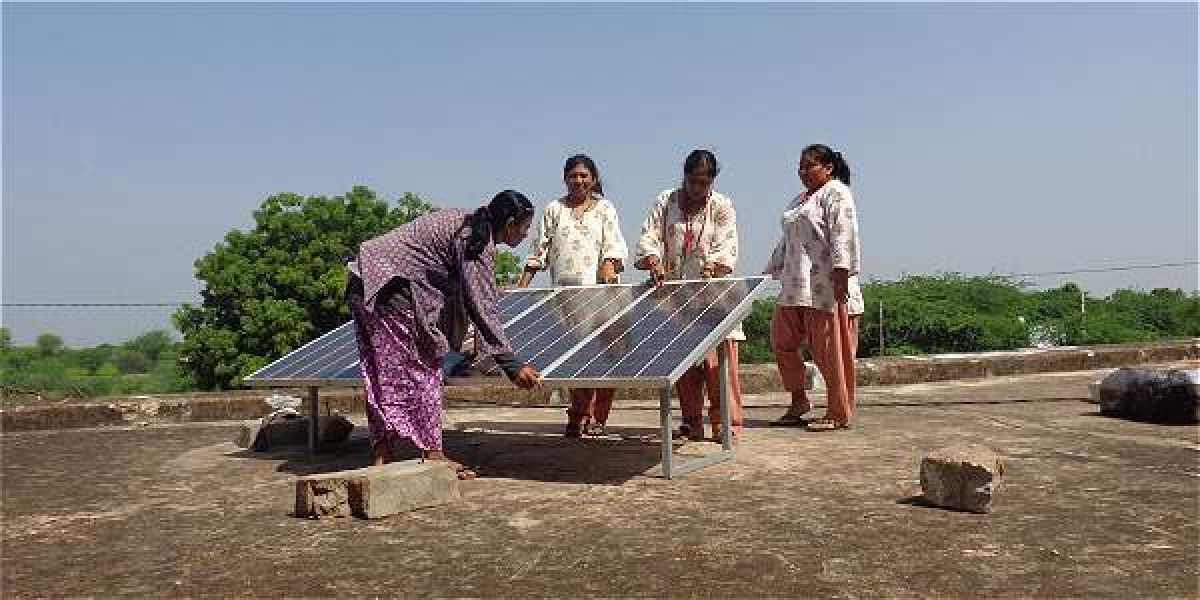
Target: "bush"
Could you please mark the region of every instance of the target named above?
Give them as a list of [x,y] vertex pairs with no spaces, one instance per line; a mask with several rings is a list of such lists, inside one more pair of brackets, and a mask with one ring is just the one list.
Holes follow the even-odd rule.
[[[866,309],[859,322],[859,357],[1006,350],[1049,344],[1081,345],[1138,342],[1200,336],[1200,296],[1179,290],[1157,289],[1149,293],[1137,290],[1117,290],[1106,298],[1090,298],[1074,283],[1043,291],[1028,291],[1026,283],[1002,277],[950,274],[931,276],[907,276],[894,281],[875,281],[862,285]],[[769,346],[769,325],[775,299],[760,299],[744,323],[747,339],[740,352],[744,363],[773,361]],[[880,306],[882,302],[884,347],[880,349]]]

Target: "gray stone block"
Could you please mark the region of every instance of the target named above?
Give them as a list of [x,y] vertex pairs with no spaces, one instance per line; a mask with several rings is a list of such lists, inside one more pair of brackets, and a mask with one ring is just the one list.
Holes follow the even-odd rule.
[[1121,368],[1106,376],[1093,393],[1103,415],[1155,423],[1184,424],[1200,421],[1200,370],[1154,370],[1135,368]]
[[[239,446],[260,451],[282,446],[308,446],[308,417],[303,417],[276,420],[264,427],[259,419],[243,421],[234,442]],[[341,415],[319,416],[318,427],[318,438],[321,445],[340,443],[348,439],[355,425]]]
[[234,439],[235,444],[242,448],[249,448],[253,447],[261,429],[261,419],[254,419],[242,421],[238,433]]
[[937,506],[979,513],[989,513],[1003,473],[1003,465],[998,455],[989,449],[979,446],[964,445],[942,448],[925,456],[920,463],[920,479],[924,498],[928,503]]
[[453,470],[441,461],[422,461],[418,459],[352,470],[301,477],[295,481],[295,516],[313,518],[356,516],[369,519],[376,519],[417,509],[445,504],[460,497],[459,481]]

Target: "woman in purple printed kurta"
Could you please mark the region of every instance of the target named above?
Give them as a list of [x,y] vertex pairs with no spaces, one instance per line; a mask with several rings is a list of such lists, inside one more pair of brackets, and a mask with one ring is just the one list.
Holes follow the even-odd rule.
[[442,358],[449,350],[461,348],[468,320],[478,333],[477,351],[490,354],[513,382],[524,389],[540,386],[540,373],[515,358],[496,310],[500,295],[494,280],[495,243],[517,246],[526,238],[534,213],[533,205],[521,193],[509,190],[496,195],[489,204],[471,213],[452,208],[429,214],[361,244],[357,257],[347,265],[351,273],[347,296],[356,326],[374,465],[395,461],[397,443],[407,438],[422,451],[424,458],[449,461],[463,479],[475,476],[473,472],[446,457],[442,450],[441,418],[442,402]]

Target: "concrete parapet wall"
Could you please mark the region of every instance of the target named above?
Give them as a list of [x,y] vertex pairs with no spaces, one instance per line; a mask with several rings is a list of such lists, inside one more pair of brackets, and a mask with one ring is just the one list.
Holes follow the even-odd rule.
[[[858,365],[859,386],[893,385],[1050,372],[1078,371],[1187,360],[1200,360],[1200,338],[1173,342],[983,353],[861,359]],[[271,411],[264,399],[279,392],[304,398],[305,389],[288,390],[242,390],[222,392],[107,398],[86,402],[57,403],[53,405],[11,408],[0,411],[0,432],[109,426],[256,419]],[[565,395],[546,390],[533,392],[502,385],[474,387],[449,387],[445,389],[446,405],[494,404],[516,406],[556,406],[565,402]],[[784,391],[780,376],[774,364],[741,365],[740,376],[743,394],[759,394]],[[363,409],[361,390],[350,388],[327,388],[320,393],[323,414],[361,413]],[[657,389],[621,389],[617,401],[656,401]]]

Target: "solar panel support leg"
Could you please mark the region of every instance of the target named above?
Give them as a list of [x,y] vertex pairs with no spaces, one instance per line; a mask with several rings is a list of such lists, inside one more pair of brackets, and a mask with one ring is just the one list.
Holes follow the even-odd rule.
[[315,386],[309,386],[307,398],[309,423],[308,430],[308,447],[310,454],[316,454],[318,445],[319,407],[319,388]]
[[673,444],[671,426],[671,390],[670,386],[664,386],[660,392],[660,409],[661,429],[662,451],[662,468],[663,476],[667,479],[671,479],[673,474],[672,463],[672,446]]
[[721,442],[724,451],[728,452],[733,451],[731,419],[731,393],[729,369],[730,360],[728,346],[733,342],[723,341],[718,345],[718,361],[720,394],[720,412],[722,437]]

